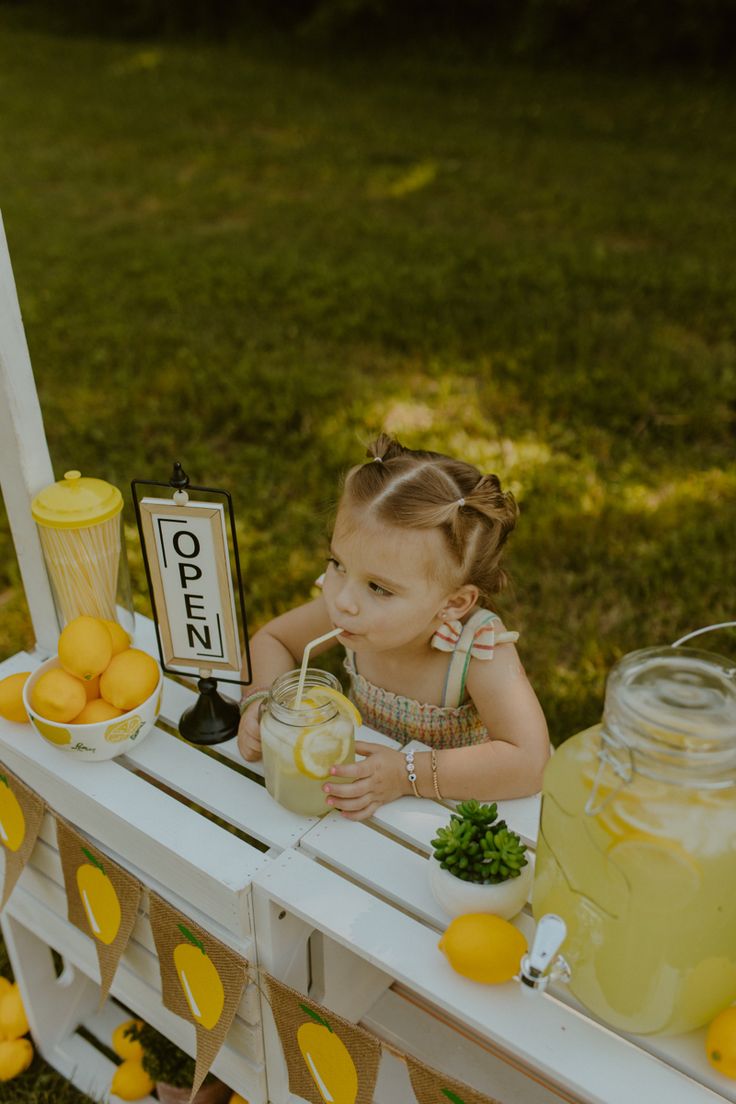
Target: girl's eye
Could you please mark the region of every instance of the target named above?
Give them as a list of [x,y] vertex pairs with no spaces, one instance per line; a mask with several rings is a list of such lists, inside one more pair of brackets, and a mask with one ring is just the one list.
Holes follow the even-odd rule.
[[392,596],[392,592],[389,591],[383,587],[376,583],[371,582],[369,585],[370,589],[375,593],[380,596]]

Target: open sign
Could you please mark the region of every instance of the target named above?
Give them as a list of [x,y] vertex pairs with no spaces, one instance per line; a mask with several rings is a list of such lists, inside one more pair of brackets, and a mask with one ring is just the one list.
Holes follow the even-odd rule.
[[189,671],[206,669],[241,672],[241,656],[223,505],[218,503],[193,501],[179,507],[169,499],[143,498],[140,503],[141,529],[148,559],[164,664]]

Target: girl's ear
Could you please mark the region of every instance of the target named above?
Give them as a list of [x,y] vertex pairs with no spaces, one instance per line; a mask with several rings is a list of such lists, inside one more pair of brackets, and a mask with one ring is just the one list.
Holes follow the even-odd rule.
[[476,604],[480,593],[478,587],[472,584],[465,584],[446,597],[445,601],[438,615],[443,620],[462,620]]

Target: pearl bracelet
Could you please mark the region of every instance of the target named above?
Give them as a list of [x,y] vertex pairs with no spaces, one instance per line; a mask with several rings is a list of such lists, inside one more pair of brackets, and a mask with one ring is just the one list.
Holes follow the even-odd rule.
[[420,797],[416,784],[417,775],[415,769],[414,754],[416,753],[412,750],[404,752],[406,761],[405,764],[407,772],[408,778],[411,784],[414,796],[418,798]]

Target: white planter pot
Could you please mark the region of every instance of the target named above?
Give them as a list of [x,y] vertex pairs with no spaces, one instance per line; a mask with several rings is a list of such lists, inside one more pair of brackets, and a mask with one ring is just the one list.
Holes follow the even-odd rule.
[[451,918],[470,913],[491,913],[509,920],[519,913],[528,899],[533,875],[531,861],[524,866],[518,877],[498,884],[481,885],[464,881],[441,867],[435,857],[430,855],[429,864],[430,887],[436,901]]

